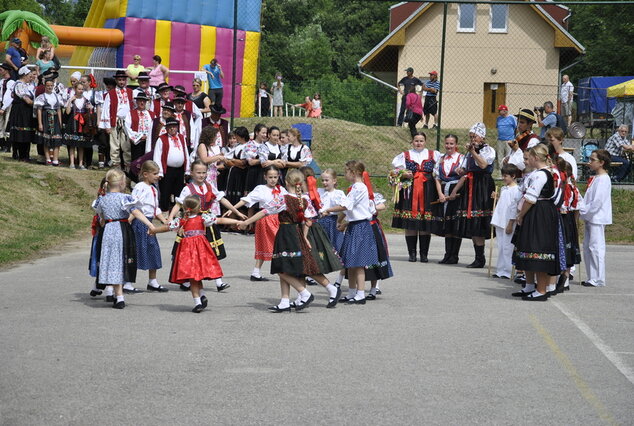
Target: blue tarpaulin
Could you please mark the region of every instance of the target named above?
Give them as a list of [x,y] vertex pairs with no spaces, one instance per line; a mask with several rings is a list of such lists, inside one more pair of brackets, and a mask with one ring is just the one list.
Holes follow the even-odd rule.
[[578,99],[577,110],[578,114],[601,113],[610,113],[616,104],[616,98],[607,98],[607,88],[634,79],[634,76],[615,76],[613,77],[591,77],[580,79],[576,91],[578,95]]

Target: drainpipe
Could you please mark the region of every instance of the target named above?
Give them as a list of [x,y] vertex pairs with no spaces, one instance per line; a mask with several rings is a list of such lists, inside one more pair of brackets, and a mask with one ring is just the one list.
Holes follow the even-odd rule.
[[[393,90],[398,93],[398,88],[373,76],[362,71],[361,65],[359,63],[358,65],[358,70],[359,74],[372,80],[382,85],[387,87],[392,90]],[[398,109],[396,112],[396,116],[398,116]]]

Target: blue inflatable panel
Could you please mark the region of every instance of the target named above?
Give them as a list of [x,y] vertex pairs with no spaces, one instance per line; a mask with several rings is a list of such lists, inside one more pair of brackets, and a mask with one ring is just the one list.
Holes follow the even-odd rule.
[[293,125],[290,127],[296,128],[301,134],[301,141],[310,147],[311,147],[313,136],[312,131],[313,129],[311,124],[303,123],[298,123]]
[[[104,28],[114,29],[118,29],[125,33],[125,18],[118,18],[116,19],[110,19],[106,20],[104,24]],[[117,48],[116,57],[116,67],[124,67],[123,63],[124,61],[123,55],[124,53],[124,46],[123,44]]]
[[[128,0],[127,17],[131,17],[171,21],[233,29],[234,25],[234,12],[233,8],[234,0],[190,0],[186,3],[172,0]],[[238,0],[238,18],[237,26],[240,30],[260,32],[260,20],[261,0]]]

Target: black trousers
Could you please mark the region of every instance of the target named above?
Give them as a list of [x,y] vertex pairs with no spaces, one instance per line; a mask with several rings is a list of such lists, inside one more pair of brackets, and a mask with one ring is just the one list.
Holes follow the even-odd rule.
[[13,142],[13,157],[14,159],[25,160],[29,160],[30,158],[30,153],[31,143],[25,143],[21,142],[19,143]]
[[174,203],[172,201],[172,196],[175,197],[179,196],[184,186],[184,179],[185,167],[184,166],[176,168],[168,167],[165,171],[163,177],[159,182],[159,205],[162,211],[166,211],[170,210]]
[[422,116],[419,114],[413,113],[412,118],[408,123],[408,127],[409,127],[412,138],[414,137],[414,136],[417,132],[416,124],[421,120]]
[[400,109],[397,121],[397,125],[400,126],[403,124],[404,117],[406,106],[406,95],[403,95],[401,100]]
[[213,105],[222,106],[223,92],[223,88],[218,88],[220,89],[209,89],[209,93],[208,94]]
[[139,158],[145,154],[145,141],[139,141],[139,143],[135,145],[134,143],[131,143],[131,160],[133,161]]

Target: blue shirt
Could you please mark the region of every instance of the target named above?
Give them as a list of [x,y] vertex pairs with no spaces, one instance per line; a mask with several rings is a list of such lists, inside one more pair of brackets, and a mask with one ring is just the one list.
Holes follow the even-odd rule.
[[498,140],[505,141],[513,140],[515,137],[515,132],[517,125],[516,118],[512,115],[507,115],[506,117],[500,116],[497,117],[497,122],[496,126],[498,131]]
[[205,64],[203,69],[212,73],[213,79],[208,73],[207,75],[210,89],[222,89],[223,87],[220,76],[220,70],[218,66],[212,68],[210,64]]
[[431,81],[432,80],[428,80],[424,83],[426,87],[436,89],[438,92],[434,93],[430,92],[431,91],[426,91],[426,96],[430,96],[435,97],[438,93],[439,92],[440,88],[440,84],[439,80]]
[[6,50],[6,54],[10,56],[13,63],[13,64],[19,68],[22,66],[22,61],[20,52],[14,47],[12,46]]
[[552,128],[557,126],[557,117],[555,113],[551,112],[541,121],[544,125],[541,130],[540,137],[543,138],[548,129]]

